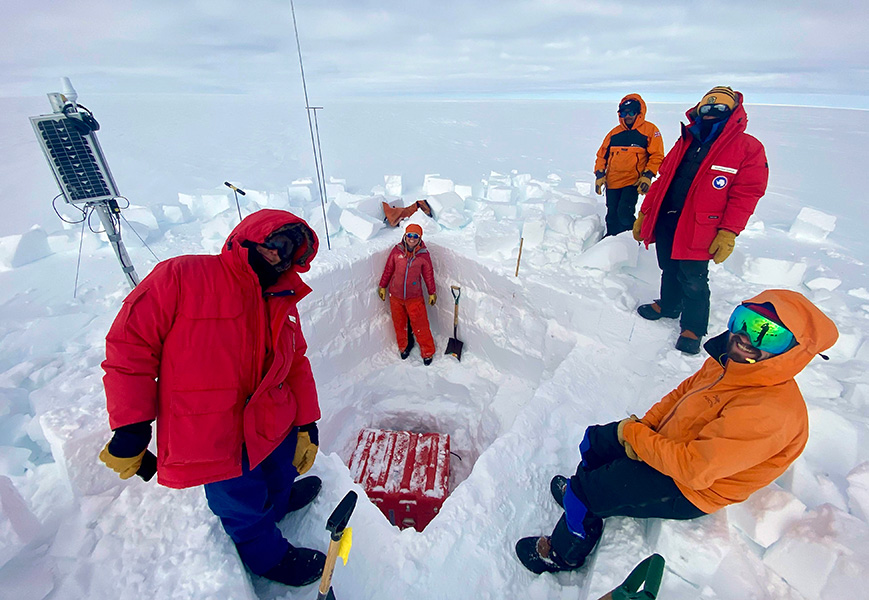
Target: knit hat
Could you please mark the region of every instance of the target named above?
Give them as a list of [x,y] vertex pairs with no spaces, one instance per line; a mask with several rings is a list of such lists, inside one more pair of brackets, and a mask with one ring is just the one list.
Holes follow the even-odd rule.
[[423,230],[421,226],[417,224],[412,223],[407,226],[405,233],[414,233],[418,234],[421,238],[423,234]]
[[727,106],[732,111],[736,106],[738,101],[736,93],[730,87],[724,86],[716,86],[706,93],[698,105],[698,107],[707,104],[722,104]]
[[787,328],[777,314],[773,305],[768,302],[758,304],[756,303],[743,303],[744,306],[754,312],[786,328]]

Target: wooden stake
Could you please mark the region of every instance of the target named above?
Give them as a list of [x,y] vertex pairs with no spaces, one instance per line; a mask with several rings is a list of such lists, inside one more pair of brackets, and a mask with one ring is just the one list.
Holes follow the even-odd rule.
[[518,274],[521,257],[524,238],[520,238],[520,244],[519,251],[517,259],[516,271],[515,272],[515,277],[518,277]]

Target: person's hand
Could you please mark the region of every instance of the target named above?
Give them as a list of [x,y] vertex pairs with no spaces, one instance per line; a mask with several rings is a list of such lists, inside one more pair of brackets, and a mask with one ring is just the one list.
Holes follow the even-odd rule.
[[641,234],[641,229],[644,219],[645,215],[643,212],[639,212],[638,216],[635,221],[632,228],[632,234],[634,239],[639,242],[643,242],[643,238]]
[[300,475],[304,474],[313,466],[318,450],[318,430],[315,422],[299,429],[296,448],[293,461],[293,465],[297,470]]
[[624,446],[625,452],[628,458],[632,460],[643,462],[642,459],[636,454],[629,442],[625,442]]
[[648,191],[651,184],[651,181],[654,175],[651,171],[647,170],[642,173],[642,174],[637,183],[637,189],[640,194],[646,194]]
[[603,195],[603,188],[605,184],[606,180],[605,175],[601,175],[596,178],[595,183],[595,191],[597,195]]
[[435,305],[437,299],[437,295],[435,294],[430,294],[428,300],[429,305]]
[[384,301],[386,300],[386,288],[382,287],[378,287],[377,289],[377,293],[381,300]]
[[112,455],[108,449],[110,444],[107,444],[100,453],[99,458],[106,466],[116,472],[122,480],[128,479],[136,474],[142,463],[146,450],[144,450],[136,456],[124,458]]
[[638,422],[639,418],[635,415],[633,413],[630,417],[623,419],[618,423],[617,430],[617,434],[618,442],[624,447],[627,443],[624,438],[623,432],[626,424],[630,422]]
[[708,250],[709,253],[714,255],[713,260],[716,264],[720,264],[730,256],[735,246],[735,240],[736,234],[727,230],[719,229]]

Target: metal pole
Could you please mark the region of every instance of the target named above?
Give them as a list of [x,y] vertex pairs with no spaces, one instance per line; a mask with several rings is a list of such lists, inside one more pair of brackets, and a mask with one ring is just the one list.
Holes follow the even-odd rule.
[[104,227],[109,240],[122,267],[122,270],[131,286],[135,288],[138,284],[140,280],[123,243],[119,229],[105,201],[101,201],[93,204],[94,209],[97,213]]
[[311,117],[311,110],[317,110],[311,108],[309,103],[304,72],[301,49],[293,0],[290,0],[293,22],[298,54],[305,101],[305,105],[309,126],[314,156],[316,174],[318,181],[318,193],[320,196],[324,219],[324,224],[327,241],[327,248],[331,249],[325,206],[326,200],[324,183],[321,178],[321,165],[318,159],[318,147],[315,141],[314,129]]

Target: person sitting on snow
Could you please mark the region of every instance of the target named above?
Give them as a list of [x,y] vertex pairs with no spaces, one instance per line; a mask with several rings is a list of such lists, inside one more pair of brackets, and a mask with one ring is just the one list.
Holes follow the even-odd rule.
[[309,504],[322,488],[319,477],[295,478],[311,469],[317,453],[320,407],[296,304],[311,291],[298,274],[307,271],[319,245],[315,233],[302,219],[284,210],[260,210],[243,219],[232,231],[218,256],[181,256],[163,261],[128,295],[107,336],[104,384],[113,437],[98,457],[125,480],[139,471],[151,438],[152,421],[157,420],[157,475],[159,483],[173,489],[203,485],[208,503],[237,547],[241,560],[253,573],[294,587],[314,583],[324,570],[324,553],[290,545],[276,525],[284,516]]
[[536,573],[566,571],[580,568],[601,537],[604,517],[625,516],[638,518],[693,519],[742,501],[780,476],[802,452],[808,439],[808,412],[794,377],[817,355],[833,345],[839,335],[834,323],[802,294],[785,290],[767,290],[734,309],[726,331],[704,344],[710,356],[700,369],[650,409],[641,420],[633,416],[610,424],[589,426],[580,445],[581,461],[573,477],[554,476],[550,484],[551,493],[564,512],[550,536],[522,538],[515,547],[523,566]]
[[[431,257],[422,239],[423,230],[418,224],[409,224],[406,229],[401,241],[390,251],[377,291],[378,295],[382,301],[386,300],[388,286],[392,318],[398,347],[402,361],[408,357],[414,345],[414,334],[419,341],[421,355],[426,366],[431,364],[435,351],[435,344],[430,330],[423,293],[422,284],[424,280],[428,293],[428,305],[434,305],[437,297]],[[412,329],[410,334],[407,326],[408,320]]]

